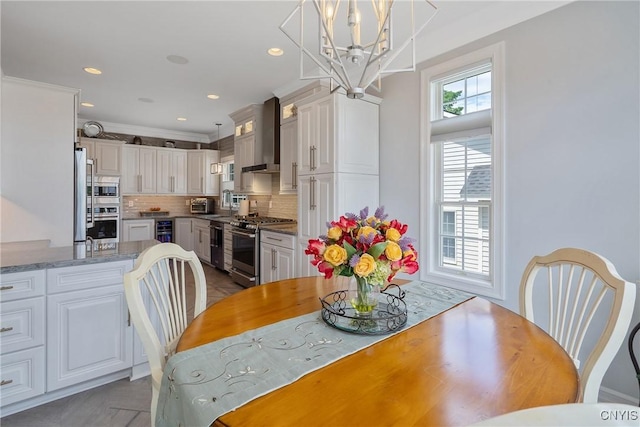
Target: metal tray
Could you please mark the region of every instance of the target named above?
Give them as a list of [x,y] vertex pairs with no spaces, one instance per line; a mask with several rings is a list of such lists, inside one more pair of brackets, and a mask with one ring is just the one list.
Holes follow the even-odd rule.
[[369,315],[360,315],[355,310],[348,299],[348,292],[344,290],[333,292],[320,299],[322,306],[321,314],[323,319],[328,325],[344,331],[358,334],[373,335],[387,334],[401,329],[407,322],[407,307],[404,300],[405,294],[398,285],[390,284],[380,292],[377,306]]

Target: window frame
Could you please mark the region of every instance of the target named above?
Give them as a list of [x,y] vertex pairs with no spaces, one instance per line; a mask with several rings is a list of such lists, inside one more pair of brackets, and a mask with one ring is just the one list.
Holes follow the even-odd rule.
[[[420,150],[421,167],[420,172],[421,187],[426,190],[420,192],[420,215],[421,221],[420,254],[421,260],[420,279],[485,296],[501,300],[505,299],[504,268],[504,172],[504,42],[500,42],[425,69],[421,71],[420,128],[421,139]],[[440,267],[439,257],[442,246],[440,239],[440,215],[436,185],[438,181],[439,166],[438,153],[435,143],[431,143],[432,108],[442,108],[441,102],[434,102],[434,95],[431,82],[440,81],[455,75],[460,75],[491,62],[492,81],[491,86],[492,101],[491,120],[492,209],[489,220],[490,232],[490,273],[488,277]]]

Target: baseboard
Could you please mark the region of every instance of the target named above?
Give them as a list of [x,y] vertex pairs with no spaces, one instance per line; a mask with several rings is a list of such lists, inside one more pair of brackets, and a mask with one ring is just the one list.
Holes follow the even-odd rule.
[[614,390],[601,386],[599,392],[599,402],[612,403],[617,403],[626,404],[634,406],[638,406],[639,403],[637,398],[629,395],[624,394]]

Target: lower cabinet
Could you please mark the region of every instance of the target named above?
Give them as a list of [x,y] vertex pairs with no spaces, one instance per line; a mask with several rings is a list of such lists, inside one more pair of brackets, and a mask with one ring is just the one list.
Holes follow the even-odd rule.
[[133,241],[150,240],[155,239],[155,219],[137,219],[135,220],[122,220],[122,241],[126,242],[129,241]]
[[271,231],[263,230],[260,233],[260,284],[287,279],[295,277],[295,258],[296,236]]
[[193,242],[193,220],[189,218],[176,218],[175,223],[175,243],[177,244],[187,251],[191,251],[194,249]]
[[193,219],[194,241],[194,250],[198,258],[210,264],[211,262],[210,224],[210,221],[207,220]]
[[45,289],[46,275],[44,269],[0,275],[0,384],[1,406],[5,406],[44,394],[46,389],[45,376]]
[[133,330],[128,319],[128,309],[125,297],[122,278],[124,273],[132,269],[132,261],[117,262],[51,269],[47,271],[47,391],[52,391],[108,374],[131,368],[133,355],[132,344]]
[[210,220],[191,218],[177,218],[175,221],[175,242],[187,251],[194,251],[199,258],[207,263],[211,263]]
[[[1,414],[5,416],[78,392],[89,385],[94,386],[131,376],[134,356],[134,327],[130,324],[122,276],[133,268],[134,259],[116,261],[4,274],[0,275],[0,376]],[[143,354],[138,360],[144,370],[146,358]]]

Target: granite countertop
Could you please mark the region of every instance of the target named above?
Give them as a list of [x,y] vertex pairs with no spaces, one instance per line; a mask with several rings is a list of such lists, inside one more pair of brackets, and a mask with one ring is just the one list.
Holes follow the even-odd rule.
[[132,220],[136,220],[157,219],[161,220],[165,219],[187,218],[209,220],[214,220],[222,222],[229,222],[235,217],[230,217],[225,215],[217,214],[180,214],[178,215],[150,216],[130,216],[121,218],[123,221]]
[[293,235],[297,235],[298,232],[297,227],[297,223],[289,224],[281,224],[261,225],[259,229],[274,232],[278,232],[284,234]]
[[61,267],[117,261],[137,258],[139,254],[147,248],[159,243],[155,239],[145,241],[121,242],[100,250],[91,250],[83,243],[75,246],[47,248],[38,250],[12,251],[0,251],[0,274]]

